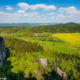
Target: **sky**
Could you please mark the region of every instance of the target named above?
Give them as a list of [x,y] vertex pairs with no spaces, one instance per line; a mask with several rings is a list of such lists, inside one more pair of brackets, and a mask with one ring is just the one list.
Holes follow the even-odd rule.
[[62,23],[73,22],[80,23],[80,0],[0,0],[0,23]]

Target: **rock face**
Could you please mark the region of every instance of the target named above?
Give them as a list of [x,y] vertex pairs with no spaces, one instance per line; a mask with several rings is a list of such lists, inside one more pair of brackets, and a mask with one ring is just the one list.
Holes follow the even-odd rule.
[[6,56],[6,51],[4,41],[2,37],[0,37],[0,67],[2,67],[4,63]]
[[63,76],[63,80],[65,80],[67,76],[65,72],[63,72],[58,66],[56,71],[58,75],[59,74],[62,78]]
[[43,58],[40,58],[37,62],[44,68],[46,68],[48,65],[47,59]]

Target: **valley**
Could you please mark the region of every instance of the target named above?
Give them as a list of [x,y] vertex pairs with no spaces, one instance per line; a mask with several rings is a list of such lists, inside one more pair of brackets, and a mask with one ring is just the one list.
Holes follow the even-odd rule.
[[[63,80],[63,78],[64,76],[56,75],[55,74],[58,73],[57,70],[61,69],[65,74],[65,77],[66,76],[64,80],[76,80],[80,79],[80,44],[80,24],[72,23],[66,23],[68,24],[48,25],[44,26],[24,27],[0,27],[0,36],[3,37],[5,44],[5,45],[7,52],[7,58],[6,62],[2,68],[0,69],[0,73],[2,77],[7,77],[8,79],[9,80],[13,79],[14,80]],[[44,68],[41,64],[36,61],[40,61],[38,60],[45,60],[46,63],[44,64],[47,64],[47,67]],[[57,71],[55,73],[52,71]]]

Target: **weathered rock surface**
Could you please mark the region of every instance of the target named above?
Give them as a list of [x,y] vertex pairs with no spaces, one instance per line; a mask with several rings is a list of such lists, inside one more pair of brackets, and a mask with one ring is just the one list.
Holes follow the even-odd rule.
[[6,51],[4,41],[2,37],[0,37],[0,67],[3,66],[6,56]]
[[66,79],[67,76],[65,72],[63,72],[58,66],[56,71],[59,76],[63,77],[63,79]]
[[36,61],[44,68],[46,68],[48,65],[47,59],[45,58],[40,58],[40,59]]

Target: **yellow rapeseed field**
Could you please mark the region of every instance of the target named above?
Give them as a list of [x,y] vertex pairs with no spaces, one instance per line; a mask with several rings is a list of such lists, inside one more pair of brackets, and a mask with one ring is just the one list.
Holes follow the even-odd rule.
[[80,33],[56,33],[58,34],[54,34],[52,35],[60,39],[61,40],[65,41],[77,47],[80,47]]

